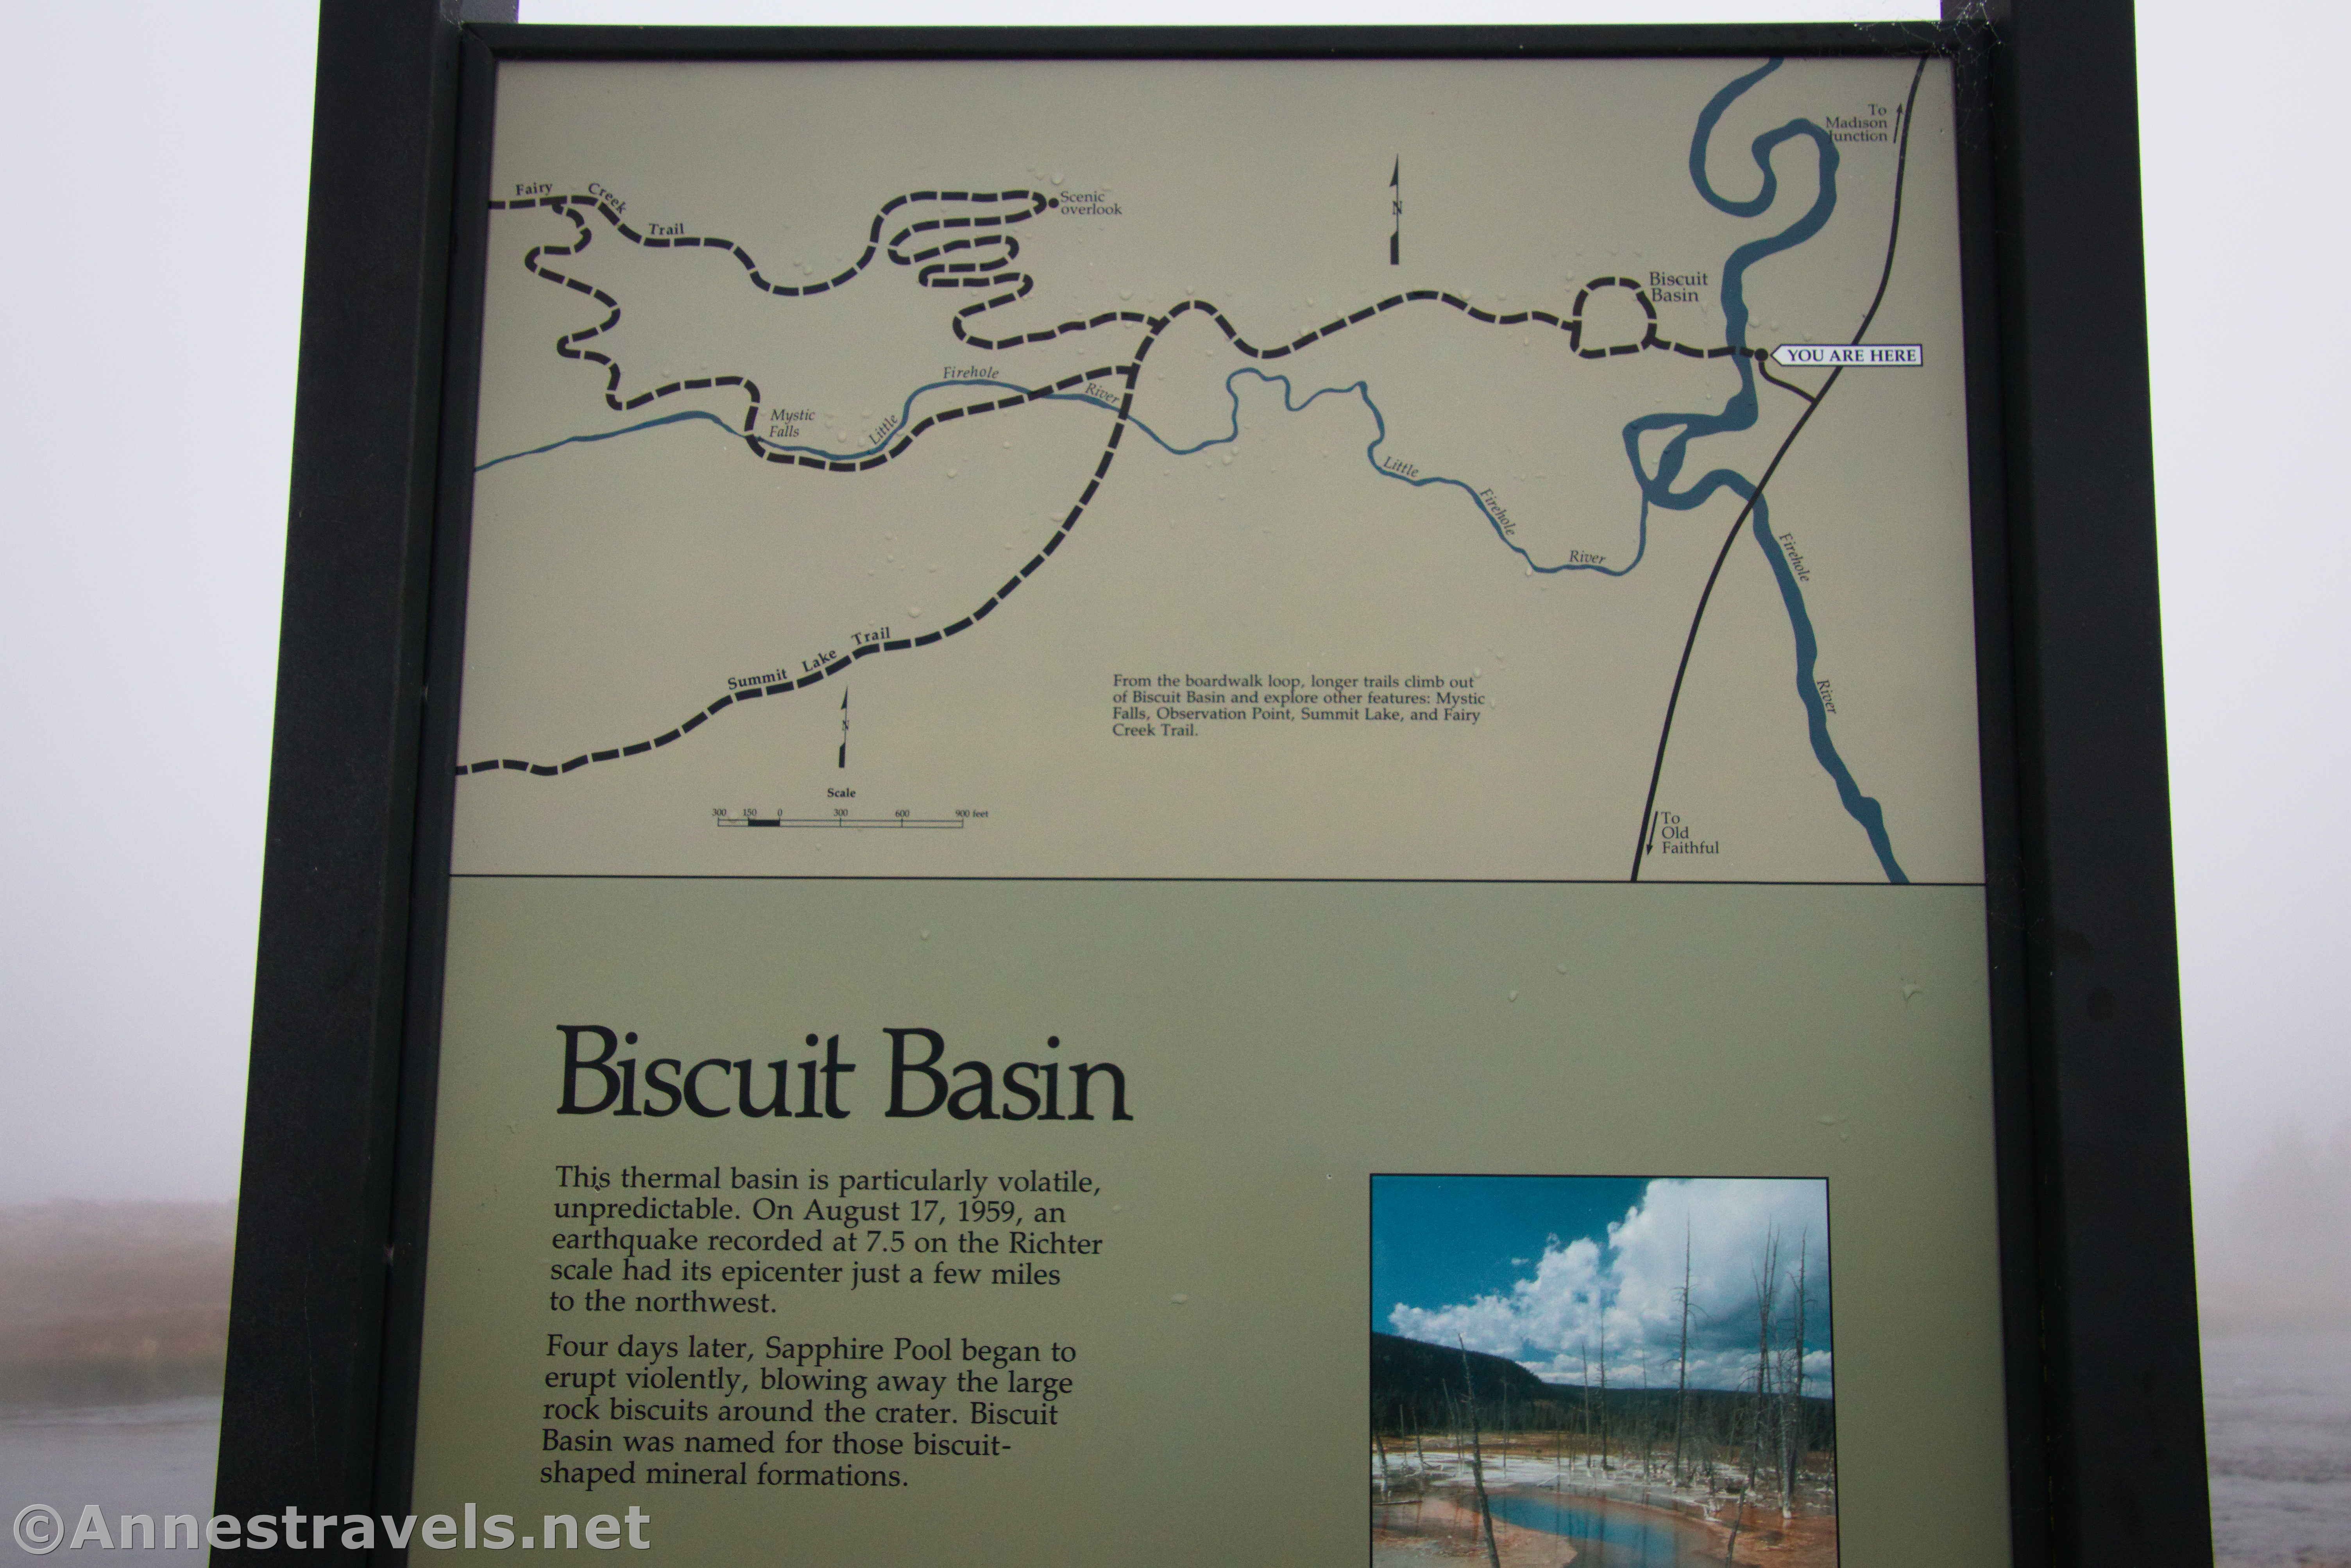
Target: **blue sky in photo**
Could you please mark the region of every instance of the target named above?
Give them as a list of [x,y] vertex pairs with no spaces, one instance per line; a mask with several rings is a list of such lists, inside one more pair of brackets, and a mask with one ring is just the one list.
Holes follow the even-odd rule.
[[1504,1291],[1531,1274],[1551,1236],[1564,1243],[1586,1236],[1604,1245],[1608,1227],[1638,1203],[1653,1177],[1534,1176],[1529,1176],[1393,1175],[1372,1176],[1371,1317],[1374,1329],[1394,1333],[1387,1317],[1397,1302],[1431,1309]]

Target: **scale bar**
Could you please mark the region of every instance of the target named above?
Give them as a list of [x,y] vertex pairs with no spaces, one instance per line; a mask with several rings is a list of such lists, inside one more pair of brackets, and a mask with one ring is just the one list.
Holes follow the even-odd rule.
[[716,826],[763,829],[845,829],[866,830],[917,829],[925,830],[959,830],[966,825],[961,819],[921,819],[901,818],[881,819],[820,818],[798,819],[720,816],[714,820]]

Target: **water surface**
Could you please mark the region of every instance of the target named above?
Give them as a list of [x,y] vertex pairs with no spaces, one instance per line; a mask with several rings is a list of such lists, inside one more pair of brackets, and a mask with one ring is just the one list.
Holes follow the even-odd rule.
[[[41,1558],[18,1549],[5,1525],[27,1504],[44,1503],[55,1508],[66,1521],[68,1542],[85,1506],[97,1504],[112,1528],[122,1514],[155,1516],[160,1543],[163,1516],[180,1513],[210,1516],[222,1404],[216,1396],[133,1405],[76,1409],[0,1409],[0,1568],[72,1563],[97,1550],[96,1542]],[[167,1552],[136,1552],[135,1561],[169,1563],[196,1560],[196,1552],[184,1548]]]
[[1612,1504],[1593,1499],[1546,1493],[1505,1492],[1490,1495],[1489,1505],[1495,1518],[1517,1526],[1564,1537],[1575,1546],[1575,1568],[1692,1568],[1719,1562],[1703,1530],[1655,1510]]
[[2217,1562],[2231,1568],[2351,1564],[2351,1333],[2212,1334],[2202,1340],[2209,1473]]

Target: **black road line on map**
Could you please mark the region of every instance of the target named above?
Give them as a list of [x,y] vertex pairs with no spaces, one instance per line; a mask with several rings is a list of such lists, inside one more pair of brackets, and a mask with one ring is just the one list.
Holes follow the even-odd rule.
[[[1776,452],[1727,533],[1698,601],[1677,669],[1656,752],[1628,882],[1638,882],[1655,824],[1656,800],[1679,696],[1700,625],[1727,557],[1782,462],[1813,413],[1837,383],[1844,366],[1834,367]],[[1903,115],[1888,241],[1879,282],[1871,304],[1850,341],[1857,345],[1867,331],[1886,296],[1896,255],[1907,175],[1907,154],[1911,114],[1926,62],[1922,57],[1914,72]]]
[[[1393,295],[1271,349],[1253,345],[1210,301],[1186,298],[1158,318],[1134,311],[1108,312],[996,340],[973,337],[963,321],[1019,300],[1034,287],[1031,277],[1004,271],[1019,253],[1016,237],[1002,234],[957,238],[910,254],[903,246],[916,234],[1026,222],[1059,202],[1017,189],[1001,193],[917,192],[893,198],[874,215],[864,253],[844,271],[812,285],[785,286],[768,281],[743,246],[716,236],[644,235],[624,223],[605,199],[591,195],[544,195],[490,202],[492,209],[551,209],[571,219],[580,236],[570,245],[533,246],[523,264],[534,275],[593,298],[609,310],[604,320],[558,340],[558,353],[607,367],[606,402],[617,411],[632,410],[684,390],[740,385],[751,399],[743,427],[747,445],[768,461],[831,472],[864,472],[898,458],[920,435],[944,423],[1025,405],[1115,375],[1126,385],[1098,464],[1071,511],[1037,555],[969,614],[925,635],[860,645],[849,655],[799,678],[733,688],[662,735],[625,746],[591,750],[555,765],[504,757],[455,765],[457,776],[503,770],[551,778],[594,764],[638,757],[678,741],[733,705],[817,685],[865,656],[926,646],[961,633],[986,618],[1061,547],[1107,476],[1129,420],[1142,362],[1161,335],[1186,314],[1205,313],[1239,352],[1260,361],[1282,358],[1395,308],[1424,302],[1443,303],[1482,323],[1505,327],[1536,321],[1566,331],[1579,358],[1600,360],[1658,350],[1700,360],[1743,356],[1761,361],[1765,350],[1689,346],[1658,336],[1656,308],[1635,279],[1604,275],[1583,286],[1567,318],[1536,308],[1504,315],[1486,311],[1448,292],[1425,288]],[[540,265],[543,256],[577,256],[594,236],[578,208],[593,210],[624,237],[649,248],[713,248],[735,256],[755,286],[778,296],[802,297],[828,292],[860,277],[880,253],[897,265],[917,267],[917,283],[935,287],[1013,286],[1008,291],[957,311],[955,336],[971,347],[993,350],[1041,342],[1116,322],[1143,323],[1147,329],[1128,363],[1088,370],[1044,386],[935,413],[907,427],[887,451],[850,462],[768,451],[750,433],[760,407],[758,385],[743,376],[716,376],[675,382],[622,400],[621,365],[600,351],[577,346],[611,329],[622,318],[619,303],[600,288]],[[1638,340],[1585,346],[1583,308],[1592,295],[1604,290],[1629,290],[1645,315],[1646,329]],[[882,242],[884,220],[902,206],[919,202],[998,202],[1016,197],[1030,200],[1029,212],[913,223]],[[982,260],[947,262],[941,257],[985,247],[998,253]]]
[[1816,394],[1809,392],[1772,373],[1770,368],[1771,361],[1768,355],[1755,357],[1754,363],[1759,374],[1772,384],[1796,395],[1809,403],[1817,401]]

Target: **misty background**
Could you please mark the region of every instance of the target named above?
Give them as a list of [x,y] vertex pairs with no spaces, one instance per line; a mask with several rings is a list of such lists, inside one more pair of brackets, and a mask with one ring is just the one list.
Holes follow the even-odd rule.
[[[225,1308],[265,802],[308,172],[316,14],[300,0],[239,0],[234,6],[110,0],[67,7],[10,0],[5,13],[16,66],[0,108],[16,233],[0,254],[0,1409],[44,1412],[0,1424],[0,1475],[27,1489],[89,1437],[57,1412],[163,1402],[190,1437],[151,1473],[193,1476]],[[2338,384],[2347,325],[2335,266],[2346,238],[2333,76],[2351,40],[2351,12],[2311,0],[2248,0],[2218,26],[2210,6],[2149,0],[2138,17],[2141,125],[2175,841],[2201,1296],[2223,1534],[2282,1496],[2324,1496],[2351,1560],[2351,992],[2331,983],[2351,928],[2341,807],[2351,699],[2350,548],[2326,458],[2351,402]],[[1029,0],[987,14],[999,23],[1823,20],[1916,16],[1920,5],[1741,0],[1486,0],[1462,7],[1395,0]],[[964,22],[969,8],[905,0],[841,9],[771,0],[524,0],[525,21]],[[132,1255],[158,1260],[144,1286],[109,1268]],[[2298,1399],[2287,1438],[2265,1415]]]

